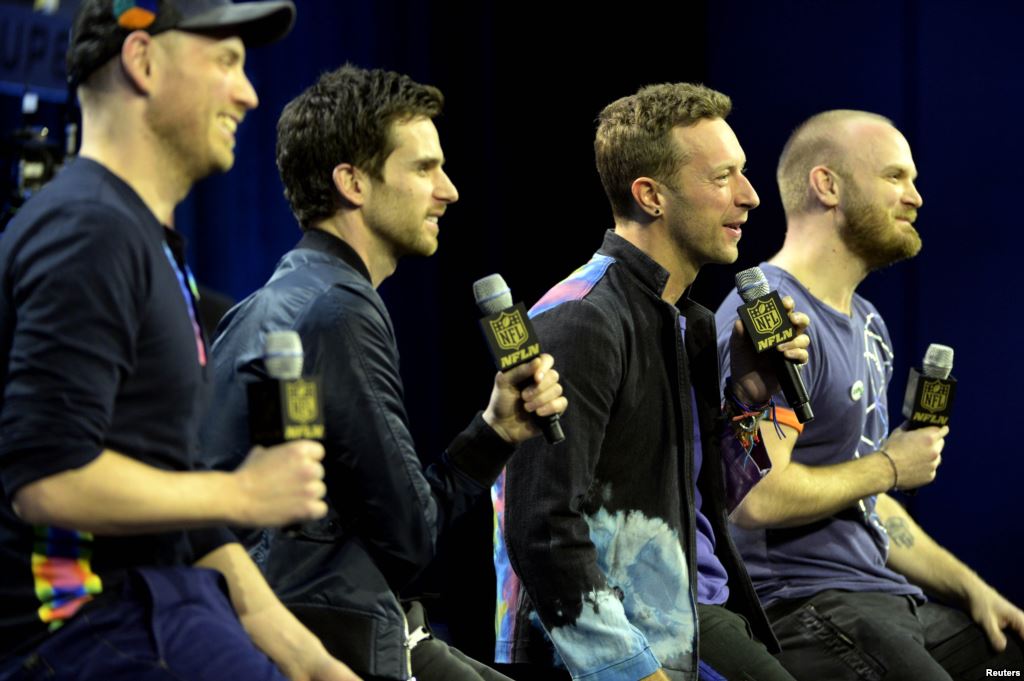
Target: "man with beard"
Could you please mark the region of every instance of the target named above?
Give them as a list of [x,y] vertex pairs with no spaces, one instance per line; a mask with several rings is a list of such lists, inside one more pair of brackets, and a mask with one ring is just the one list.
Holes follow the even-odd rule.
[[304,233],[296,247],[283,256],[269,282],[226,314],[212,352],[217,411],[203,426],[204,451],[211,466],[233,468],[248,450],[246,386],[264,373],[263,336],[268,331],[289,329],[299,333],[305,353],[305,371],[322,377],[329,515],[294,532],[268,532],[252,542],[270,583],[290,609],[321,637],[328,649],[351,664],[368,681],[498,681],[507,678],[428,635],[419,602],[399,601],[399,594],[434,557],[439,536],[472,505],[483,500],[517,443],[539,434],[530,414],[548,415],[562,412],[566,405],[550,354],[496,376],[488,407],[456,438],[438,461],[422,471],[405,410],[394,327],[376,287],[393,274],[401,256],[431,256],[437,249],[441,218],[459,194],[443,168],[445,159],[433,119],[442,112],[442,92],[394,72],[345,66],[326,74],[286,106],[278,123],[277,162],[286,195]]
[[83,109],[83,142],[79,156],[20,210],[0,241],[0,365],[4,383],[0,424],[0,678],[119,679],[226,679],[354,681],[357,677],[325,651],[323,646],[280,602],[226,525],[282,525],[324,516],[322,446],[308,441],[252,451],[231,473],[201,470],[194,450],[208,373],[205,341],[197,321],[195,290],[184,262],[184,240],[169,227],[173,209],[198,179],[233,166],[236,127],[258,99],[243,69],[246,47],[275,41],[291,30],[295,11],[291,2],[230,3],[223,0],[165,0],[143,3],[84,0],[75,18],[67,54],[68,72]]
[[[817,418],[802,429],[789,410],[779,409],[783,438],[771,426],[760,431],[772,460],[772,471],[734,513],[734,535],[783,650],[779,660],[799,679],[840,681],[858,679],[975,679],[985,677],[984,669],[1020,669],[1024,615],[923,531],[886,491],[917,488],[934,480],[948,427],[889,431],[886,392],[892,374],[892,350],[886,325],[872,305],[854,290],[871,271],[916,255],[922,243],[912,224],[923,201],[914,184],[917,173],[908,143],[888,119],[868,112],[837,110],[816,115],[797,128],[785,146],[776,173],[787,218],[787,232],[782,250],[762,266],[771,288],[793,297],[810,316],[811,348],[804,378]],[[742,302],[734,290],[717,311],[721,360],[727,363],[730,351],[728,331]],[[963,611],[927,601],[922,589],[962,606]]]

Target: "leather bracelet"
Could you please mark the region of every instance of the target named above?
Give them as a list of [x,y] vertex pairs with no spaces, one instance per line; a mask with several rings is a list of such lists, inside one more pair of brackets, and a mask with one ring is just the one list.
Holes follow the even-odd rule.
[[895,490],[898,489],[898,470],[895,462],[891,455],[884,449],[879,449],[878,452],[885,456],[889,463],[892,468],[893,473],[894,477],[894,481],[891,489]]

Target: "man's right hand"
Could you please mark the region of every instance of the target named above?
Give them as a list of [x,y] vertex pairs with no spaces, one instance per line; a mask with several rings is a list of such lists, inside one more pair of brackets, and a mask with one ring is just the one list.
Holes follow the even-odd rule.
[[324,449],[320,443],[306,440],[298,440],[266,448],[255,446],[233,475],[241,495],[240,517],[236,521],[238,525],[258,527],[280,526],[317,519],[326,515],[327,505],[323,500],[326,490],[323,465]]
[[891,457],[897,472],[897,488],[902,489],[912,489],[928,484],[934,480],[941,461],[941,452],[944,447],[946,436],[949,432],[949,427],[930,426],[907,431],[905,422],[901,427],[893,431],[882,447]]

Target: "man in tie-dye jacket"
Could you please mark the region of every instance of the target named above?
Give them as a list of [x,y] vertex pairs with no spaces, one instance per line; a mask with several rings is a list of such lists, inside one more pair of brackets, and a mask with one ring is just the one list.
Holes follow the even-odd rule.
[[[563,417],[567,441],[557,449],[537,440],[525,446],[493,488],[497,527],[495,561],[498,574],[497,658],[522,678],[540,679],[548,668],[566,667],[574,678],[598,681],[732,678],[790,680],[766,648],[777,646],[727,529],[728,514],[770,467],[763,449],[748,438],[769,411],[768,402],[777,385],[764,357],[757,359],[740,331],[735,332],[731,382],[720,392],[714,315],[683,296],[702,264],[735,262],[742,224],[760,199],[743,173],[745,157],[734,133],[724,120],[732,104],[726,96],[699,85],[667,84],[647,87],[606,107],[600,115],[595,147],[599,172],[612,206],[615,226],[591,260],[547,293],[530,311],[539,335],[563,362],[562,383],[573,406]],[[779,348],[795,361],[806,361],[807,335],[801,334]],[[807,320],[787,303],[792,321],[801,329]]]

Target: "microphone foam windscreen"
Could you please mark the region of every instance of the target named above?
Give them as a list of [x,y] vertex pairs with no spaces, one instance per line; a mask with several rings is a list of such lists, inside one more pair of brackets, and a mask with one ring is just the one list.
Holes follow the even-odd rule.
[[500,274],[492,274],[473,283],[474,298],[481,312],[485,315],[495,314],[513,306],[513,302],[510,289]]
[[272,379],[279,380],[293,380],[301,377],[304,356],[300,337],[297,332],[290,330],[268,332],[265,337],[264,350],[264,361],[267,372]]
[[948,346],[933,343],[927,348],[922,365],[922,372],[924,376],[931,378],[936,378],[947,379],[950,375],[953,364],[954,350]]
[[737,290],[742,299],[746,302],[750,302],[769,293],[770,289],[766,278],[762,270],[758,267],[753,267],[740,272],[735,275],[735,281]]

